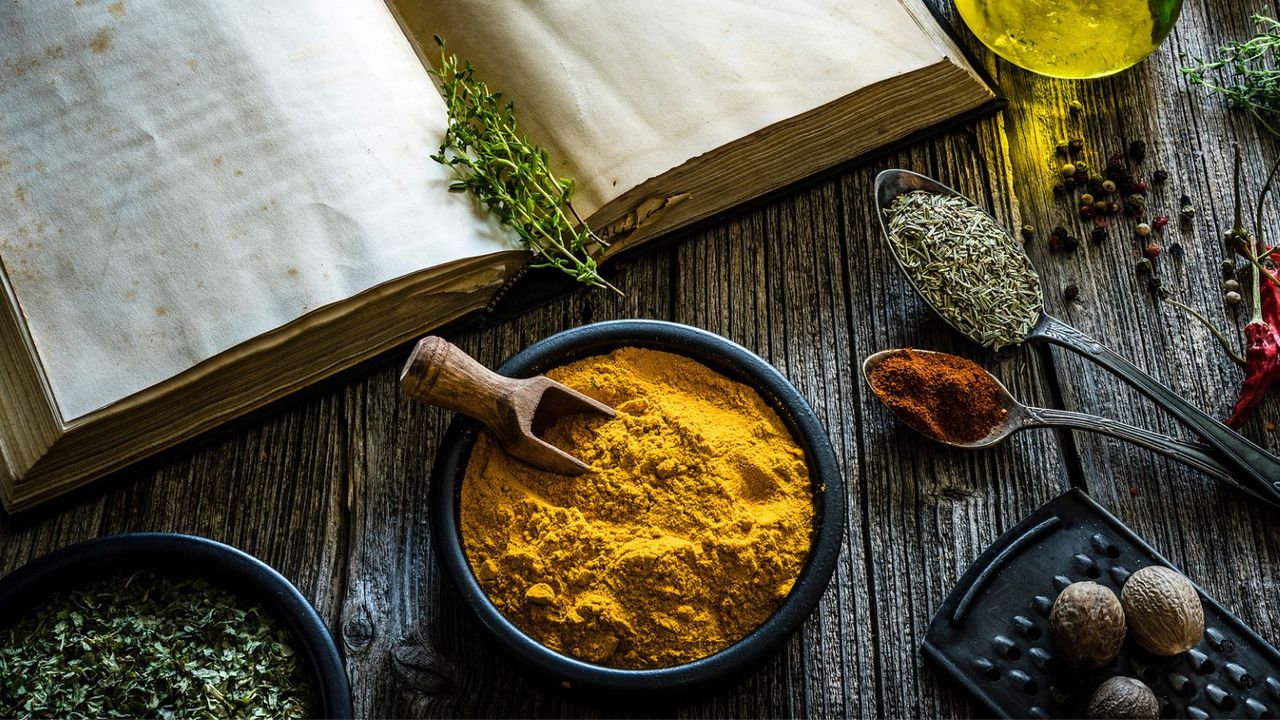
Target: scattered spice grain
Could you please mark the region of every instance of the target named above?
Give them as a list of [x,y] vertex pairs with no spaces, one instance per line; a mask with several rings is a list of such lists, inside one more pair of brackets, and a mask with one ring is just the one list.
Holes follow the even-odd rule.
[[[1021,343],[1040,318],[1042,307],[1040,280],[1023,247],[987,213],[964,198],[917,190],[896,196],[887,211],[888,237],[900,262],[920,292],[936,310],[972,340],[997,350]],[[1074,250],[1079,240],[1069,236],[1049,242]]]

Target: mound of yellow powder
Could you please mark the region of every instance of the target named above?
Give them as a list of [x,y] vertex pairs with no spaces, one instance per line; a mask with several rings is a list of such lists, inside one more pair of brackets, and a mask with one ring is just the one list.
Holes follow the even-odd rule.
[[774,612],[799,575],[810,545],[814,519],[812,488],[801,449],[777,415],[755,391],[682,356],[639,348],[624,348],[554,369],[548,376],[616,408],[616,418],[575,415],[552,426],[543,437],[593,466],[593,473],[572,478],[539,471],[507,456],[487,432],[477,438],[460,497],[462,538],[472,568],[491,601],[521,630],[552,649],[595,663],[624,668],[655,668],[689,662],[717,652],[752,631]]

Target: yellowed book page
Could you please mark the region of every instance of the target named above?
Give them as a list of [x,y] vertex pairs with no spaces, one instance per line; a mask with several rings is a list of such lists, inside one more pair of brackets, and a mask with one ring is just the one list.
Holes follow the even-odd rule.
[[687,0],[657,3],[646,0],[533,0],[494,2],[490,0],[390,0],[427,56],[434,59],[431,33],[443,35],[452,51],[475,62],[483,79],[515,101],[520,123],[555,155],[560,171],[577,179],[579,212],[589,214],[623,192],[704,153],[875,83],[941,61],[944,55],[897,0]]
[[442,101],[382,0],[244,2],[240,0],[116,0],[6,0],[0,4],[0,256],[62,415],[68,421],[170,378],[213,356],[314,310],[427,267],[510,249],[514,244],[467,196],[446,192],[450,173],[427,157],[439,146],[445,120]]

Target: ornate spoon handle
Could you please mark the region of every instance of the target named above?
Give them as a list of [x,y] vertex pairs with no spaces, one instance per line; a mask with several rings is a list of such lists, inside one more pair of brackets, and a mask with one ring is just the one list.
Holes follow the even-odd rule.
[[1028,341],[1047,342],[1074,351],[1111,372],[1149,398],[1203,438],[1216,450],[1223,461],[1236,469],[1240,484],[1271,503],[1280,505],[1280,460],[1200,410],[1170,389],[1157,381],[1126,359],[1077,329],[1049,315],[1045,315],[1027,337]]
[[1205,444],[1180,440],[1149,430],[1106,418],[1064,410],[1028,407],[1024,410],[1023,427],[1064,427],[1098,433],[1132,443],[1188,465],[1208,475],[1244,490],[1263,500],[1271,501],[1252,489],[1241,485],[1233,476],[1231,470],[1222,464],[1213,448]]

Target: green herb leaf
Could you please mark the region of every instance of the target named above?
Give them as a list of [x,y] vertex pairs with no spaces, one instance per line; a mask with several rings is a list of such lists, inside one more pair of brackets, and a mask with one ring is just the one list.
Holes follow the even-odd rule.
[[1252,17],[1257,32],[1254,37],[1242,42],[1230,42],[1220,47],[1215,58],[1209,59],[1197,59],[1195,66],[1183,68],[1183,72],[1193,84],[1225,97],[1232,106],[1249,112],[1272,134],[1280,136],[1274,124],[1275,119],[1280,110],[1280,71],[1277,67],[1277,61],[1280,57],[1280,22],[1260,12]]
[[555,267],[587,285],[619,290],[599,276],[593,250],[607,246],[572,209],[573,181],[554,175],[548,153],[518,131],[513,104],[501,102],[501,94],[490,90],[485,83],[475,78],[475,69],[470,62],[460,64],[456,56],[446,53],[443,38],[433,36],[442,51],[437,73],[450,118],[440,152],[431,159],[453,168],[459,178],[449,189],[467,188],[503,223],[514,229],[526,247],[537,255],[534,267]]

